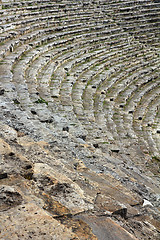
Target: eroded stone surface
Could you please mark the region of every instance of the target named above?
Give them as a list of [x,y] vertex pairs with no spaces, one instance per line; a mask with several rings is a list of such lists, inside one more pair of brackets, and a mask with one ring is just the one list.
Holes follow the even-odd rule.
[[93,204],[88,202],[88,204],[84,201],[88,199],[84,196],[83,190],[79,187],[79,185],[75,183],[70,179],[64,175],[56,171],[54,171],[54,169],[50,167],[45,164],[35,164],[34,167],[34,173],[33,177],[34,179],[37,183],[38,187],[55,199],[55,200],[59,202],[70,210],[70,213],[75,214],[79,212],[86,211],[90,209],[93,209]]
[[94,233],[95,233],[98,238],[99,239],[103,239],[107,238],[109,240],[121,240],[125,239],[132,240],[139,240],[133,236],[133,235],[129,233],[112,220],[104,217],[100,217],[90,216],[86,217],[84,216],[80,216],[80,218],[81,218],[87,222],[92,228]]
[[22,202],[22,196],[12,187],[5,185],[1,185],[0,188],[0,211],[5,211],[11,208],[21,204]]
[[15,208],[14,210],[7,211],[5,214],[5,221],[3,215],[0,215],[1,224],[0,228],[1,232],[1,239],[10,239],[12,234],[12,239],[38,239],[47,239],[54,240],[58,239],[62,240],[64,239],[68,240],[79,239],[74,233],[72,233],[70,229],[68,229],[61,224],[45,211],[41,208],[39,208],[36,204],[32,203],[28,203]]
[[[127,189],[110,175],[98,174],[87,168],[82,161],[75,159],[73,166],[66,167],[64,163],[54,157],[60,152],[57,147],[55,154],[51,151],[49,145],[45,142],[35,142],[31,138],[24,136],[17,137],[16,144],[12,141],[7,139],[2,141],[5,148],[3,146],[2,157],[4,164],[1,168],[2,170],[0,182],[0,190],[1,208],[0,217],[2,222],[0,235],[2,239],[9,238],[12,233],[13,239],[22,238],[27,239],[31,237],[35,239],[94,239],[101,239],[108,237],[111,239],[143,239],[141,234],[142,228],[147,240],[148,231],[156,239],[157,235],[156,228],[158,223],[158,219],[153,221],[153,214],[149,215],[143,209],[153,209],[153,206],[143,206],[143,198]],[[133,227],[136,218],[137,224],[141,224],[141,228]],[[146,220],[149,227],[146,227]],[[155,217],[157,212],[154,212]]]

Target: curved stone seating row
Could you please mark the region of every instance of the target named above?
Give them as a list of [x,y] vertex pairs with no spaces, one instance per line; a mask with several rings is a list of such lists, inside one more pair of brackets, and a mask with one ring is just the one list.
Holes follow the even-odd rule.
[[[70,10],[71,12],[72,8],[69,8],[69,12]],[[41,16],[43,13],[44,12],[41,12]],[[49,7],[52,8],[52,5]],[[87,9],[88,11],[88,7],[87,5]],[[53,5],[54,7],[56,6],[54,5]],[[66,10],[66,5],[65,8]],[[73,11],[74,10],[75,10],[74,8]],[[68,3],[67,2],[67,4],[68,4]],[[84,11],[84,8],[83,9]]]
[[[50,28],[42,30],[36,30],[32,31],[32,34],[29,33],[22,36],[20,36],[16,39],[11,40],[13,41],[8,40],[6,43],[1,42],[1,44],[4,44],[1,47],[1,57],[3,57],[11,51],[18,45],[31,41],[31,40],[44,35],[49,34],[50,34],[50,36],[45,38],[42,38],[41,43],[42,44],[46,41],[53,41],[54,38],[65,37],[68,35],[77,34],[83,32],[91,32],[97,29],[97,31],[103,31],[101,30],[106,28],[102,25],[94,27],[93,24],[91,26],[83,28],[77,29],[77,25],[71,25],[66,27],[54,28]],[[67,28],[69,31],[69,28],[75,29],[75,30],[62,33],[64,28],[65,32]],[[106,31],[105,30],[103,34],[107,34],[108,32]],[[57,33],[60,29],[61,33]],[[53,34],[52,36],[52,32],[55,32],[54,36]],[[119,28],[119,30],[117,29],[117,32],[121,30]],[[116,32],[114,29],[113,32],[117,33]],[[2,37],[2,39],[3,41],[4,37]],[[83,27],[83,25],[81,26]]]
[[[36,44],[35,45],[36,47]],[[92,66],[92,65],[91,64],[91,66]]]
[[[121,109],[122,108],[123,108],[127,115],[132,116],[132,113],[134,113],[134,109],[136,106],[136,101],[133,101],[132,103],[132,98],[133,96],[136,100],[136,97],[134,97],[134,94],[136,94],[138,89],[139,93],[141,91],[136,87],[135,89],[134,85],[131,85],[129,89],[128,89],[129,91],[126,90],[126,94],[125,91],[119,94],[120,95],[121,95],[119,99],[119,95],[117,98],[116,101]],[[148,81],[146,78],[146,82],[142,83],[142,87],[144,83],[145,84],[147,85]],[[121,102],[121,98],[122,96],[123,100]],[[141,87],[141,85],[138,86]],[[140,76],[141,78],[141,75]],[[128,130],[129,132],[129,129]]]
[[[143,44],[136,35],[136,31],[145,38],[147,31],[152,33],[151,26],[155,27],[153,31],[158,33],[158,22],[147,26],[140,16],[148,16],[148,10],[140,12],[139,19],[132,19],[133,23],[127,25],[121,14],[121,9],[134,6],[135,2],[143,7],[145,3],[149,5],[150,1],[116,1],[82,2],[78,1],[72,6],[70,1],[63,1],[50,4],[46,1],[24,2],[16,2],[11,5],[5,4],[8,8],[8,21],[2,23],[7,38],[2,38],[0,70],[0,83],[3,90],[0,95],[2,114],[1,119],[19,131],[23,131],[39,140],[44,140],[48,141],[55,156],[66,165],[68,170],[74,168],[73,180],[77,181],[77,165],[72,164],[79,159],[83,160],[87,167],[98,173],[98,180],[102,185],[101,177],[108,179],[105,183],[112,182],[105,193],[118,205],[124,201],[130,210],[131,202],[128,203],[127,193],[117,201],[118,197],[116,183],[121,182],[123,186],[137,194],[141,195],[157,205],[157,197],[154,193],[156,187],[149,177],[151,173],[147,171],[144,175],[146,162],[150,161],[153,153],[159,156],[158,138],[159,122],[159,112],[158,108],[159,94],[159,62],[157,50],[154,45]],[[80,175],[92,182],[93,176],[86,168]],[[13,15],[19,12],[21,19],[15,17],[16,21],[12,26]],[[19,34],[7,37],[14,28]],[[139,188],[145,182],[146,188],[142,194]],[[90,188],[91,184],[85,180],[80,183]],[[53,162],[53,158],[48,160],[47,164]],[[139,29],[134,28],[140,22]],[[155,9],[152,13],[156,13],[156,5],[154,2]],[[52,12],[54,16],[50,18],[47,14],[51,16]],[[133,35],[129,34],[133,28]],[[112,194],[109,188],[114,189]],[[20,25],[22,19],[24,26]],[[30,23],[34,24],[29,28]],[[0,37],[4,37],[2,32]],[[121,188],[120,192],[125,190]],[[154,16],[150,21],[154,20]]]
[[[38,28],[57,26],[57,32],[59,28],[64,28],[69,26],[65,25],[65,24],[79,21],[80,22],[86,21],[86,18],[91,20],[91,18],[95,20],[95,24],[99,19],[103,20],[101,15],[99,15],[95,14],[93,17],[93,12],[91,11],[87,12],[85,11],[81,12],[77,12],[77,10],[73,8],[73,13],[70,8],[70,12],[66,15],[67,14],[61,14],[57,15],[57,12],[47,13],[41,14],[38,17],[35,13],[35,16],[27,16],[23,19],[17,19],[19,20],[14,19],[15,15],[13,15],[13,19],[9,21],[6,20],[6,17],[2,17],[1,20],[1,33],[3,33],[8,32],[12,30],[14,31],[16,30],[20,32],[23,31],[31,30],[37,27]],[[39,26],[37,24],[38,22]],[[74,17],[76,16],[77,18]],[[63,26],[61,25],[64,24]]]
[[44,15],[50,14],[50,18],[51,16],[51,14],[56,14],[55,16],[53,15],[55,18],[55,20],[61,18],[61,17],[65,17],[66,20],[71,13],[74,17],[76,14],[80,16],[80,15],[85,12],[89,15],[87,16],[91,15],[91,10],[95,10],[94,9],[92,5],[85,7],[82,8],[80,4],[76,3],[68,3],[63,6],[64,7],[65,5],[65,9],[61,9],[61,5],[57,4],[58,5],[55,4],[36,6],[20,8],[9,8],[4,11],[0,11],[0,14],[2,17],[1,21],[5,22],[3,21],[9,22],[14,20],[20,19],[24,20],[29,17],[30,18],[34,21],[33,17],[35,16],[35,17],[39,15],[41,19]]
[[[15,15],[13,15],[13,18],[11,18],[11,22],[10,26],[9,23],[3,26],[3,23],[1,27],[1,28],[5,30],[6,31],[8,26],[8,30],[11,30],[13,27],[13,30],[20,27],[20,26],[23,27],[27,24],[30,24],[34,22],[42,22],[47,21],[44,23],[50,25],[50,21],[53,24],[58,24],[58,22],[60,26],[61,23],[60,22],[62,22],[67,21],[70,17],[74,17],[73,21],[75,21],[75,17],[76,15],[79,17],[83,18],[84,13],[85,14],[88,16],[92,15],[93,17],[93,13],[91,12],[86,11],[86,14],[84,10],[84,8],[82,12],[74,8],[71,7],[68,9],[69,13],[70,14],[64,14],[57,12],[56,11],[54,15],[53,14],[48,16],[46,12],[44,14],[47,15],[46,17],[42,17],[44,12],[40,12],[40,18],[36,18],[36,20],[34,15],[31,18],[29,15],[29,19],[27,18],[26,20],[26,15],[28,14],[20,14],[20,18],[21,17],[25,15],[25,18],[19,21],[18,22],[14,20],[14,17],[15,16],[16,18],[17,20],[17,12],[16,15]],[[36,16],[38,12],[35,12],[35,14]],[[5,18],[4,16],[1,21],[3,22],[3,18]],[[57,20],[59,19],[61,21],[56,21],[57,18]],[[23,29],[22,27],[22,31],[23,33]],[[13,35],[9,36],[12,37],[12,36]],[[34,14],[34,12],[32,13]],[[30,12],[29,13],[30,15]],[[28,31],[28,28],[27,29]]]
[[[107,90],[107,89],[106,89]],[[85,101],[86,102],[86,101]],[[99,103],[99,102],[98,102]],[[86,103],[87,104],[87,103]]]
[[[55,86],[54,87],[55,89]],[[48,97],[47,96],[47,98],[48,98]]]
[[[153,89],[146,91],[146,95],[145,93],[141,100],[140,102],[139,100],[139,104],[137,107],[133,117],[134,125],[135,132],[138,131],[138,134],[142,136],[149,144],[148,145],[148,151],[150,148],[150,154],[151,152],[153,156],[158,156],[158,152],[159,152],[157,148],[159,148],[159,146],[154,143],[154,139],[153,141],[151,136],[153,130],[151,131],[148,130],[148,134],[150,132],[150,140],[149,142],[147,137],[146,139],[144,135],[143,137],[143,118],[144,120],[146,113],[144,112],[148,109],[149,105],[151,108],[152,104],[152,103],[159,93],[159,82],[157,79],[156,84]],[[152,117],[154,120],[154,116],[152,113]],[[153,110],[156,110],[156,109],[157,105],[156,105],[155,109]],[[151,145],[151,141],[152,139],[152,143]],[[143,107],[140,106],[142,105]],[[158,104],[158,102],[156,103]],[[156,115],[156,111],[155,112]]]
[[[114,111],[112,114],[110,110],[110,118],[111,116],[116,117],[114,118],[118,120],[116,121],[120,121],[121,117],[118,113],[117,115],[117,111],[119,111],[121,112],[118,108],[120,107],[122,109],[122,113],[124,111],[126,110],[125,104],[126,101],[126,105],[128,110],[126,114],[132,116],[129,114],[133,112],[133,107],[135,107],[136,103],[132,98],[131,104],[133,105],[129,106],[126,96],[130,97],[131,92],[132,94],[137,91],[137,87],[135,85],[133,81],[133,86],[132,84],[130,88],[130,92],[128,91],[126,92],[127,94],[124,98],[122,94],[119,89],[119,95],[122,95],[119,100],[119,96],[117,96],[117,98],[115,98],[117,104],[115,111],[115,116],[112,115],[114,115]],[[125,126],[125,129],[128,131],[123,130],[123,126],[122,128],[118,127],[119,131],[121,131],[122,129],[122,136],[120,137],[125,137],[126,133],[127,132],[128,134],[132,131],[129,130],[133,129],[129,126],[127,129],[127,126]],[[114,91],[110,97],[112,96],[116,97],[117,92],[118,94],[118,87],[114,89]],[[112,107],[113,107],[114,100],[113,102],[109,102]],[[120,101],[120,100],[122,96],[123,102]],[[120,87],[125,87],[122,85],[120,85]],[[135,137],[133,136],[135,135],[131,134],[132,137]],[[125,81],[128,82],[129,82],[129,80]],[[139,71],[137,71],[136,76],[138,72]],[[148,81],[147,79],[146,77],[146,81]],[[142,85],[144,84],[142,81]],[[138,78],[137,82],[139,80]],[[135,99],[137,99],[136,96]],[[140,76],[141,78],[141,73]],[[124,101],[125,99],[125,102]]]
[[[88,93],[89,95],[89,91],[91,95],[91,91],[93,91],[97,88],[98,82],[94,81],[94,74],[95,76],[99,73],[100,69],[102,72],[103,70],[102,75],[104,74],[104,69],[108,67],[105,67],[110,64],[111,64],[111,61],[116,62],[115,63],[119,61],[119,57],[118,60],[116,55],[118,55],[120,51],[116,51],[118,52],[111,52],[111,53],[109,52],[106,58],[106,61],[104,58],[103,61],[104,61],[102,67],[99,65],[100,66],[95,66],[94,71],[92,68],[90,74],[86,73],[87,77],[86,75],[86,85],[85,83],[86,87],[92,88],[91,87],[92,83],[93,85],[93,90],[89,89]],[[85,99],[84,104],[89,104]],[[111,73],[115,71],[114,67],[113,70],[110,70]],[[87,110],[87,106],[84,106],[85,110]],[[83,78],[83,82],[85,78],[85,77],[84,75]],[[90,99],[89,97],[88,101],[89,101],[93,98]],[[101,81],[104,81],[103,77]],[[123,55],[123,51],[122,49],[122,53]],[[94,66],[90,66],[93,67],[94,67]],[[91,107],[90,105],[89,108]],[[118,66],[117,67],[118,69]],[[108,74],[109,76],[109,73]],[[90,75],[91,74],[91,77]],[[81,85],[81,82],[80,83]],[[83,96],[83,93],[82,94]]]
[[[20,38],[20,43],[19,43],[17,39],[17,42],[16,40],[7,44],[6,45],[6,49],[4,44],[3,47],[0,48],[4,49],[2,51],[3,53],[1,54],[4,58],[5,54],[6,54],[10,52],[11,51],[13,51],[15,46],[19,44],[21,43],[22,45],[21,41],[22,42],[27,40],[28,42],[30,38],[31,41],[31,39],[36,37],[37,34],[37,38],[40,34],[40,32],[36,31],[38,32],[34,32],[36,33],[32,35],[32,37],[28,35],[27,35],[24,37],[22,38],[24,39]],[[53,36],[54,38],[61,37],[61,34],[56,34],[58,35]],[[72,34],[73,33],[74,35],[74,31],[72,32],[68,32],[68,34]],[[42,40],[43,42],[47,41],[47,38]],[[41,34],[44,34],[44,32],[41,32]],[[62,37],[64,36],[62,33]]]
[[[134,132],[138,134],[136,134],[139,140],[140,136],[140,130],[139,132],[137,128],[137,132],[136,130],[134,121],[135,122],[138,120],[136,119],[132,119],[132,115],[128,113],[131,113],[132,111],[134,115],[134,112],[134,111],[138,111],[138,103],[137,106],[135,102],[135,107],[137,108],[133,109],[135,108],[131,108],[134,110],[131,110],[128,112],[124,114],[129,115],[131,116],[129,117],[125,117],[125,118],[127,121],[123,123],[124,119],[124,116],[122,112],[121,114],[121,111],[117,114],[118,111],[115,112],[115,119],[117,118],[116,122],[117,120],[118,129],[122,130],[123,128],[124,130],[122,132],[123,135],[122,136],[124,135],[124,139],[126,135],[125,136],[126,132],[127,132],[127,136],[130,137],[134,137],[130,134],[132,129],[132,126],[133,124]],[[123,127],[120,128],[121,124],[120,126],[119,124],[120,118],[123,124],[122,126],[124,125],[124,129]],[[145,142],[145,145],[146,151],[148,146],[147,142]],[[138,100],[138,96],[137,99],[135,95],[135,97],[137,101]],[[139,111],[140,113],[141,111],[141,107]],[[142,117],[138,117],[138,119],[140,118]],[[143,93],[142,91],[141,96]],[[154,87],[153,85],[152,87]],[[128,124],[128,128],[127,126]],[[140,125],[139,127],[141,127]],[[128,131],[126,131],[127,129]],[[144,94],[145,96],[145,93]],[[124,106],[125,108],[125,105]]]
[[[71,64],[67,65],[67,68],[65,65],[65,68],[69,69],[69,74],[72,76],[67,78],[69,79],[67,79],[69,82],[70,77],[72,82],[74,80],[73,90],[76,91],[76,88],[80,88],[78,87],[78,83],[80,87],[81,85],[83,89],[87,83],[88,78],[85,82],[85,77],[82,75],[84,75],[86,71],[87,73],[89,72],[85,70],[87,70],[94,67],[95,65],[103,63],[103,66],[101,67],[99,67],[98,71],[102,70],[104,69],[104,65],[105,59],[111,56],[112,55],[111,53],[107,53],[105,57],[105,54],[103,57],[102,52],[101,55],[102,55],[99,59],[97,55],[96,58],[94,61],[88,59],[86,63],[85,61],[83,65],[84,66],[78,65],[78,69],[77,67],[73,65],[73,69],[71,68]],[[76,82],[76,78],[79,79],[79,78],[81,79],[82,78],[82,82],[81,80]],[[80,95],[82,93],[78,91]],[[112,54],[115,55],[116,55],[116,53]],[[83,76],[83,78],[81,77]]]
[[[44,39],[43,42],[45,41]],[[30,43],[30,45],[31,45],[31,44]]]
[[[155,46],[157,46],[159,41],[159,32],[157,31],[159,24],[159,15],[160,17],[159,8],[159,3],[156,3],[148,1],[142,2],[144,1],[138,2],[140,1],[130,1],[127,7],[126,2],[122,3],[123,2],[117,3],[118,4],[111,7],[116,10],[114,10],[116,17],[113,16],[113,18],[117,24],[121,26],[127,31],[129,31],[129,33],[134,35],[138,34],[137,37],[143,41],[145,43],[152,43],[149,41],[155,42]],[[146,30],[142,30],[134,31],[137,29],[142,29],[142,28]],[[148,24],[145,28],[144,23]],[[150,25],[150,29],[149,27],[148,25]],[[150,40],[147,39],[150,38]]]

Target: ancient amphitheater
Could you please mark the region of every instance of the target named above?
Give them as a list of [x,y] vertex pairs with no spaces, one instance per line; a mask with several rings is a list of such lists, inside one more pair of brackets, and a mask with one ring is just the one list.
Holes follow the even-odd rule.
[[140,240],[160,240],[160,107],[160,0],[152,0],[32,0],[2,1],[0,3],[0,184],[0,240],[7,240],[74,240]]

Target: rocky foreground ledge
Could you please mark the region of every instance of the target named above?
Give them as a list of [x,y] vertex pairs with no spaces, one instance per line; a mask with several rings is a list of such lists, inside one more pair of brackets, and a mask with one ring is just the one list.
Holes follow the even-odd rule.
[[[0,239],[54,239],[58,240],[77,239],[114,239],[118,240],[149,239],[160,239],[160,217],[155,198],[159,192],[158,187],[148,176],[143,184],[137,182],[137,176],[126,179],[123,183],[115,178],[108,172],[108,174],[98,173],[87,168],[80,159],[72,158],[73,164],[65,164],[66,159],[71,157],[68,152],[64,158],[63,146],[60,147],[57,141],[50,143],[43,141],[35,141],[24,133],[15,130],[7,125],[0,123],[0,133],[1,137],[0,142],[1,165],[0,178]],[[77,144],[78,148],[88,149],[92,147],[85,144]],[[147,200],[148,195],[153,200],[153,204]],[[142,198],[146,194],[146,199]],[[123,184],[126,180],[127,185]],[[132,191],[129,189],[131,184]]]

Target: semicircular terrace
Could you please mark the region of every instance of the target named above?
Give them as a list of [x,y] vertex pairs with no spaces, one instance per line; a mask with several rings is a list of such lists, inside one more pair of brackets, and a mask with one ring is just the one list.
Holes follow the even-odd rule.
[[[129,1],[125,0],[73,1],[64,0],[6,1],[0,2],[0,106],[1,112],[0,121],[26,136],[32,137],[35,142],[46,141],[49,146],[50,154],[56,158],[60,159],[66,169],[65,174],[70,178],[70,170],[79,176],[77,183],[87,194],[92,188],[94,193],[98,190],[100,182],[105,185],[110,182],[111,186],[104,190],[102,197],[100,191],[92,203],[98,199],[97,212],[104,211],[112,212],[112,220],[118,223],[123,229],[117,231],[123,232],[122,237],[112,239],[124,239],[124,234],[129,234],[126,239],[159,239],[160,223],[158,208],[160,197],[159,184],[160,136],[160,45],[160,2],[155,0],[143,0]],[[97,238],[86,234],[86,230],[82,229],[75,231],[79,239],[102,239],[100,232],[95,227],[91,218],[85,215],[78,217],[88,224]],[[70,224],[60,216],[58,221],[68,228],[73,228],[74,222]],[[140,202],[145,200],[152,205],[151,209],[144,209]],[[88,171],[76,172],[80,161]],[[11,146],[23,153],[28,158],[27,150],[23,151],[10,142]],[[128,218],[123,216],[125,208],[128,212]],[[49,166],[54,167],[52,163],[48,161]],[[135,197],[135,204],[130,200]],[[99,227],[101,220],[96,220]],[[55,239],[72,239],[66,237]],[[122,204],[128,206],[123,209]],[[137,223],[140,227],[134,228]],[[85,236],[80,236],[83,231]],[[116,207],[116,211],[110,210]]]

